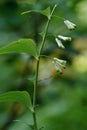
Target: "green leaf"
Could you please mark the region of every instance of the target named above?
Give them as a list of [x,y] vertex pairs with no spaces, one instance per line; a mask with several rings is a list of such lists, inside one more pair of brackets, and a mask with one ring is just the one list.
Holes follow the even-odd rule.
[[34,130],[34,125],[28,125],[31,130]]
[[36,74],[32,74],[31,76],[27,77],[27,80],[34,82],[36,77]]
[[38,130],[41,130],[45,127],[42,127]]
[[48,9],[42,10],[31,10],[23,12],[22,15],[27,14],[32,12],[39,13],[49,18],[50,14],[50,7],[46,8]]
[[27,107],[31,109],[32,109],[31,99],[29,93],[25,91],[9,91],[11,92],[7,92],[5,93],[0,95],[0,102],[17,102],[21,103]]
[[9,44],[4,47],[0,48],[0,54],[13,53],[25,53],[30,54],[36,58],[37,58],[37,51],[36,46],[33,40],[31,39],[21,39],[17,41],[15,41]]

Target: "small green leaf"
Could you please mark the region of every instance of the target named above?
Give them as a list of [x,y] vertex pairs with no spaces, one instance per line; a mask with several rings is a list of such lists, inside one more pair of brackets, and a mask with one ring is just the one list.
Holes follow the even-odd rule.
[[41,130],[45,127],[42,127],[38,130]]
[[37,51],[36,46],[33,40],[31,39],[21,39],[17,41],[15,41],[9,44],[4,47],[0,48],[0,54],[13,53],[25,53],[30,54],[36,58],[37,58]]
[[31,130],[34,130],[34,125],[28,125]]
[[29,93],[25,91],[9,91],[11,92],[7,92],[5,93],[0,95],[0,102],[18,102],[23,104],[27,107],[31,109],[32,108],[31,99]]
[[45,32],[43,32],[39,33],[40,36],[43,37],[44,33]]
[[32,74],[31,76],[27,77],[27,80],[34,82],[35,78],[36,78],[36,74]]
[[23,12],[22,15],[27,14],[32,12],[39,13],[49,18],[50,14],[50,7],[46,8],[48,9],[42,10],[31,10]]

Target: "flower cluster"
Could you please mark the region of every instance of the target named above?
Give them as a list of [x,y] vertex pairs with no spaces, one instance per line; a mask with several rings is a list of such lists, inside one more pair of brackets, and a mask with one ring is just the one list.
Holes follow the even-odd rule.
[[[58,47],[65,49],[63,48],[65,48],[64,45],[63,45],[61,40],[66,41],[71,41],[71,37],[67,37],[59,35],[58,36],[55,40],[56,40]],[[65,20],[64,22],[66,26],[67,26],[69,30],[72,30],[76,28],[76,25],[68,20]]]
[[[62,68],[65,68],[66,66],[66,62],[67,61],[56,58],[53,58],[53,63],[56,70],[60,73],[62,73]],[[55,39],[56,42],[58,46],[59,47],[63,49],[65,48],[63,44],[62,45],[62,41],[71,41],[72,40],[71,37],[61,36],[63,35],[58,35]],[[71,30],[75,29],[76,27],[76,25],[68,20],[65,20],[64,22],[68,29]]]

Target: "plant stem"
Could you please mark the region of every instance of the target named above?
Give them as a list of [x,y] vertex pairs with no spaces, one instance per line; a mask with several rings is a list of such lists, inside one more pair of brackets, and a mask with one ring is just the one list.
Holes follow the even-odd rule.
[[56,4],[53,8],[51,13],[46,24],[44,34],[43,36],[41,45],[38,56],[38,59],[36,63],[36,78],[34,83],[34,87],[33,98],[33,118],[34,126],[34,130],[38,130],[37,122],[36,115],[36,99],[37,89],[38,75],[39,71],[40,57],[41,54],[43,49],[46,37],[49,25],[51,19],[54,11],[57,6]]
[[38,58],[36,65],[36,77],[34,85],[33,99],[33,118],[34,126],[34,130],[38,130],[36,116],[36,91],[38,79],[39,66],[40,58]]

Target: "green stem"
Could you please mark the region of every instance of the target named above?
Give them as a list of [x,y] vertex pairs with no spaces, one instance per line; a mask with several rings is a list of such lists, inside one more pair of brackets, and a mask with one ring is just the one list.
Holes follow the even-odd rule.
[[44,57],[49,59],[52,60],[53,60],[53,58],[49,56],[45,55],[40,55],[40,57]]
[[46,37],[49,25],[51,19],[54,11],[57,6],[56,4],[53,8],[53,9],[48,19],[45,29],[42,41],[41,46],[39,52],[38,59],[36,63],[36,77],[34,85],[33,99],[33,118],[34,126],[34,130],[38,130],[37,122],[36,115],[36,99],[37,89],[38,75],[39,71],[40,57],[41,54],[43,49]]

